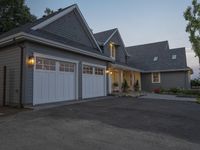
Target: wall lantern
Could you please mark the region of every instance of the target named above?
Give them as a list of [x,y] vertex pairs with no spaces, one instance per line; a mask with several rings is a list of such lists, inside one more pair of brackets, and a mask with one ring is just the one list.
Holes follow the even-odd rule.
[[34,56],[29,56],[28,59],[28,65],[34,65],[35,64],[35,60]]
[[108,70],[106,70],[106,74],[108,74],[112,75],[112,72]]

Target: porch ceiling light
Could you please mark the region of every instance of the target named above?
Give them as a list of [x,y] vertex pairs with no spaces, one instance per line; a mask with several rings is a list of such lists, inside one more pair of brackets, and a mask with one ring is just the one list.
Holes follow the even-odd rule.
[[29,56],[28,59],[28,65],[34,65],[35,64],[35,60],[34,56]]

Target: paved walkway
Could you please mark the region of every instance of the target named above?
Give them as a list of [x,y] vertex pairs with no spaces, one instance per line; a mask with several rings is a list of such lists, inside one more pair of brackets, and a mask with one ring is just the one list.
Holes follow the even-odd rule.
[[140,98],[153,99],[158,99],[169,100],[184,101],[188,101],[195,102],[196,100],[196,98],[181,97],[177,97],[176,95],[169,95],[161,94],[149,93],[145,93],[143,97],[142,95]]

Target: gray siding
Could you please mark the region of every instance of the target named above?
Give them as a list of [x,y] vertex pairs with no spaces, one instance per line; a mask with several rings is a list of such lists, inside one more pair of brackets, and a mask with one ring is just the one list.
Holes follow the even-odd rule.
[[80,44],[86,45],[90,47],[94,47],[96,48],[93,41],[92,41],[91,37],[88,36],[88,32],[83,24],[80,20],[81,20],[79,16],[78,17],[76,11],[73,11],[68,14],[64,16],[50,24],[43,28],[44,29],[41,29],[46,31],[57,35],[71,40],[77,42],[82,43]]
[[164,72],[160,73],[161,79],[161,83],[152,83],[152,78],[151,73],[143,73],[142,76],[141,80],[142,84],[142,90],[145,91],[152,91],[156,88],[170,89],[171,88],[180,88],[189,89],[190,87],[190,83],[189,79],[188,72],[184,71],[180,72]]
[[[82,97],[82,64],[83,62],[95,64],[99,65],[103,65],[107,66],[107,62],[94,58],[77,54],[64,50],[59,49],[46,46],[34,43],[26,43],[26,57],[31,56],[35,53],[39,53],[47,55],[51,55],[57,57],[63,58],[70,59],[74,60],[79,61],[79,67],[78,65],[79,70],[78,75],[78,83],[79,99],[83,98]],[[26,69],[25,76],[26,80],[25,87],[25,104],[32,104],[33,100],[33,68],[26,66],[25,71]]]
[[123,46],[123,42],[121,41],[119,33],[117,32],[104,47],[104,52],[106,56],[110,57],[110,53],[109,44],[111,42],[113,42],[119,45],[119,47],[117,47],[116,52],[116,62],[122,63],[126,63],[125,54],[125,48]]
[[16,47],[9,47],[5,48],[0,48],[0,105],[2,105],[3,99],[3,67],[5,66],[7,67],[7,71],[6,92],[6,104],[12,105],[19,104],[20,83],[20,49]]

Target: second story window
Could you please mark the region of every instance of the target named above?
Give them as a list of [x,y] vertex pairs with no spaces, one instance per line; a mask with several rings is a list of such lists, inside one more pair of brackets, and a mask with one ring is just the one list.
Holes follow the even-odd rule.
[[109,47],[110,45],[110,57],[113,59],[117,58],[116,57],[116,47],[114,43],[110,43]]

